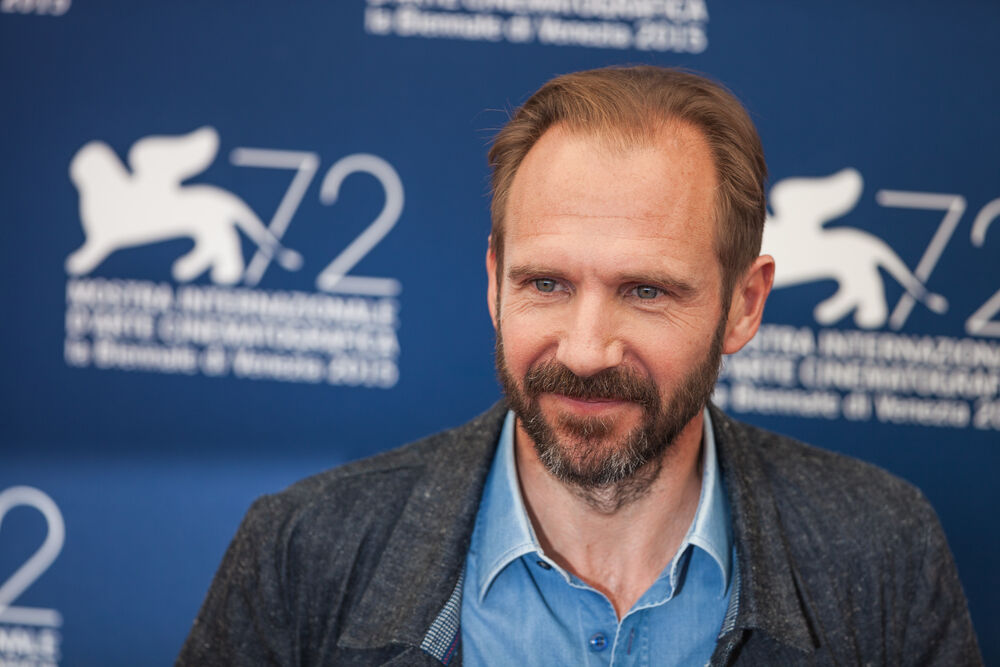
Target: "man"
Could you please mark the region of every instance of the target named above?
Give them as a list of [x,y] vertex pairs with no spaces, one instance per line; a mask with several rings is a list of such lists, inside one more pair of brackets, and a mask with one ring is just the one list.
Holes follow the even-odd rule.
[[721,87],[693,74],[658,68],[604,69],[558,77],[538,91],[498,135],[489,156],[493,172],[493,227],[487,256],[488,304],[497,335],[497,368],[508,401],[468,424],[389,453],[318,475],[255,503],[232,543],[179,659],[182,664],[706,664],[977,664],[981,661],[957,574],[937,519],[918,491],[878,469],[732,421],[708,403],[723,353],[737,352],[756,333],[775,272],[772,258],[758,255],[764,218],[765,163],[756,131],[739,103]]

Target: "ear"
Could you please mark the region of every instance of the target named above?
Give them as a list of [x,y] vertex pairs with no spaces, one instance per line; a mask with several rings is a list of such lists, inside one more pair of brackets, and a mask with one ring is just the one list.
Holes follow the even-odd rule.
[[762,255],[757,258],[743,277],[734,287],[728,317],[725,337],[723,343],[723,353],[728,354],[738,352],[756,333],[760,325],[766,300],[770,292],[774,278],[775,262],[770,255]]
[[488,240],[488,246],[486,254],[486,267],[488,282],[487,296],[489,313],[495,329],[498,323],[497,302],[498,286],[496,277],[497,263],[496,255],[492,243],[491,236]]

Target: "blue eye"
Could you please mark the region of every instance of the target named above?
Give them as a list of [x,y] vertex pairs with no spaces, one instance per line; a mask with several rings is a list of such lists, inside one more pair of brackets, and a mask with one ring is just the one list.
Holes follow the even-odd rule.
[[555,280],[551,279],[536,279],[533,281],[536,289],[541,292],[548,293],[555,291],[557,284]]
[[634,293],[641,299],[653,299],[661,294],[661,290],[655,287],[646,285],[641,285],[634,288]]

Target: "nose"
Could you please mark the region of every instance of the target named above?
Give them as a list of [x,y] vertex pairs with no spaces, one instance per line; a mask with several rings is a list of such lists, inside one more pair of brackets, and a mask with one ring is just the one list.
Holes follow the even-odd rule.
[[620,365],[623,360],[624,344],[616,332],[613,309],[600,298],[580,295],[575,299],[568,324],[560,335],[556,357],[559,362],[581,377],[588,377],[608,368]]

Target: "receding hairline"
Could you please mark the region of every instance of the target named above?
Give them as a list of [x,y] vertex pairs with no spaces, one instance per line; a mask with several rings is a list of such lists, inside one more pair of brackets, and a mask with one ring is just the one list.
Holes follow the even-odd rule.
[[[589,123],[579,123],[569,119],[554,123],[541,133],[520,161],[503,199],[504,210],[500,212],[498,229],[493,230],[504,234],[516,185],[520,180],[524,164],[546,136],[550,138],[553,133],[596,143],[599,149],[613,156],[621,156],[636,151],[660,149],[668,141],[681,139],[688,143],[692,137],[700,145],[700,149],[711,165],[712,186],[711,225],[714,246],[719,243],[720,232],[719,227],[722,213],[720,195],[720,169],[706,133],[698,124],[678,116],[659,113],[658,118],[646,119],[640,127],[623,127],[618,124],[597,127]],[[686,146],[683,150],[692,150]]]

